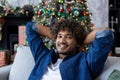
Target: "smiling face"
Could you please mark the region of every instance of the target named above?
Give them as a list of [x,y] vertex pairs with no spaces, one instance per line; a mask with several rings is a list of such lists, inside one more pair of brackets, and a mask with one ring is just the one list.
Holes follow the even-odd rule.
[[76,48],[78,44],[77,43],[75,39],[75,38],[71,32],[65,30],[65,31],[62,30],[58,32],[56,40],[56,48],[59,54],[63,56],[70,55],[70,54],[74,54],[75,53],[77,48]]
[[52,34],[54,39],[56,42],[56,48],[59,54],[60,54],[60,58],[61,56],[65,57],[67,55],[71,55],[76,54],[78,53],[78,49],[82,46],[85,39],[87,35],[87,33],[84,29],[84,26],[83,26],[77,21],[70,19],[64,19],[62,20],[55,25],[52,30]]

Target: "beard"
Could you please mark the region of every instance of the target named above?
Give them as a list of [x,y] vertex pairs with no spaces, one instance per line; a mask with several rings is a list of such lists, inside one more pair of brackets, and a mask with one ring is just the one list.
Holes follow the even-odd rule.
[[59,49],[55,50],[59,53],[58,54],[66,56],[77,54],[79,50],[77,49],[79,48],[75,48],[71,50],[61,50]]

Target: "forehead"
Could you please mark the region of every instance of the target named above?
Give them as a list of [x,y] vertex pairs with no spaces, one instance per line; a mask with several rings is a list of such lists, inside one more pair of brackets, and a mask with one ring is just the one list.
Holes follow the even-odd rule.
[[67,34],[72,35],[72,32],[71,32],[67,30],[61,30],[57,33],[60,34]]

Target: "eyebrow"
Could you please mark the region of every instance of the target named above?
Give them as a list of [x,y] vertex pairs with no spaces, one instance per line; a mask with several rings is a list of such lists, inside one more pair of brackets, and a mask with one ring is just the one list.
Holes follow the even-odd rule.
[[72,35],[74,34],[70,33],[66,35],[71,35],[74,36]]
[[[67,36],[73,36],[73,34],[72,33],[68,33]],[[61,35],[59,32],[58,35]]]

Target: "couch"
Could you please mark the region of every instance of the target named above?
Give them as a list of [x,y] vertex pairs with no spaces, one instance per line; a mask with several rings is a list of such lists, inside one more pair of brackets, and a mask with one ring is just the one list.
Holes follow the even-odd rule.
[[[33,58],[29,47],[27,46],[19,46],[17,49],[17,51],[13,64],[7,66],[1,67],[0,68],[0,80],[28,80],[28,78],[32,69],[35,64]],[[120,70],[120,57],[117,57],[109,56],[105,64],[104,68],[102,72],[96,79],[97,80],[107,80],[108,78],[108,77],[114,69]]]

